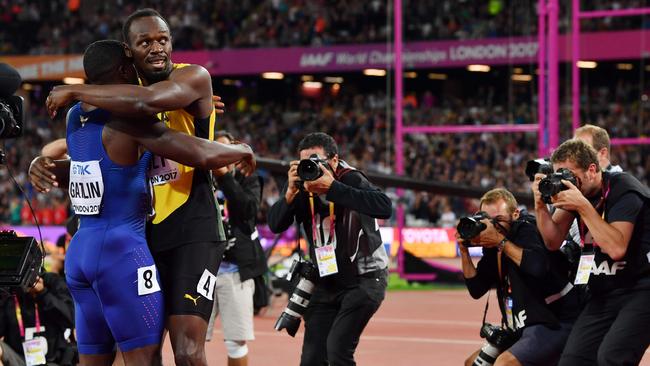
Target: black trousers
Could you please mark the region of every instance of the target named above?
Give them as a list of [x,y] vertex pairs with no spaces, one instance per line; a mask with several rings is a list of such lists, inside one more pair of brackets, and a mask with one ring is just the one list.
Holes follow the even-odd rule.
[[638,365],[650,343],[650,289],[637,289],[633,290],[618,290],[604,296],[592,297],[578,318],[570,335],[560,361],[559,366],[596,365],[600,366],[623,365]]
[[316,288],[309,305],[304,315],[305,325],[305,333],[300,366],[315,366],[328,365],[332,366],[347,365],[355,365],[354,354],[362,332],[370,319],[377,310],[384,298],[387,284],[387,271],[378,271],[372,276],[359,278],[360,284],[334,292]]

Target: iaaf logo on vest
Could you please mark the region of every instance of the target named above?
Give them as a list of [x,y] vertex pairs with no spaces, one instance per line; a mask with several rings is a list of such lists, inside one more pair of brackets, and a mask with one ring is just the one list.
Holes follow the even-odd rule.
[[92,174],[89,169],[90,169],[90,165],[73,164],[72,169],[72,174],[75,175],[90,175]]
[[608,261],[603,261],[598,265],[594,262],[592,266],[591,273],[595,275],[604,274],[610,276],[616,275],[617,270],[624,270],[626,263],[625,261],[614,262],[610,267]]

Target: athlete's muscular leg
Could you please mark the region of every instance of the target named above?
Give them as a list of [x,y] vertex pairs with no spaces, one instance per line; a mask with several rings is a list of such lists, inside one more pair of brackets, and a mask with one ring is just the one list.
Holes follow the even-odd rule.
[[193,315],[171,315],[168,319],[168,328],[176,366],[207,366],[207,360],[205,354],[205,340],[208,322],[200,316]]
[[79,356],[79,366],[111,366],[115,357],[115,353],[109,353],[107,354],[93,354],[95,355],[81,354]]
[[131,351],[125,352],[122,353],[124,360],[125,366],[138,365],[147,365],[158,366],[162,365],[159,357],[160,345],[154,345],[150,346],[147,346],[135,349]]

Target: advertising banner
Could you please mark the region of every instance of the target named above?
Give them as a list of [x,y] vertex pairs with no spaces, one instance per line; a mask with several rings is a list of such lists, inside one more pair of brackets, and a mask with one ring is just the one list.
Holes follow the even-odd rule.
[[[371,44],[312,47],[269,48],[204,51],[174,51],[173,56],[174,61],[204,65],[214,76],[248,75],[271,71],[287,73],[310,73],[356,71],[368,68],[388,68],[394,62],[394,56],[385,43]],[[499,65],[536,63],[538,48],[537,37],[513,37],[458,41],[440,41],[408,42],[404,44],[403,61],[405,69],[462,67],[471,64]],[[581,34],[580,54],[582,60],[614,60],[639,59],[650,53],[650,31],[642,30],[587,33]],[[6,62],[17,68],[24,80],[58,80],[65,76],[83,77],[82,55],[49,55],[45,56],[10,56],[0,57],[0,62]],[[559,56],[561,61],[569,61],[571,53],[571,36],[561,35],[559,39]]]

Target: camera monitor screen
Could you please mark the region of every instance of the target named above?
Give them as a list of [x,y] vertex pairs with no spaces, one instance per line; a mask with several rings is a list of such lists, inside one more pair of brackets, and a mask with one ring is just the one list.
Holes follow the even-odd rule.
[[19,238],[21,239],[6,240],[6,239],[0,242],[0,274],[13,274],[19,271],[25,251],[29,243],[29,238]]

